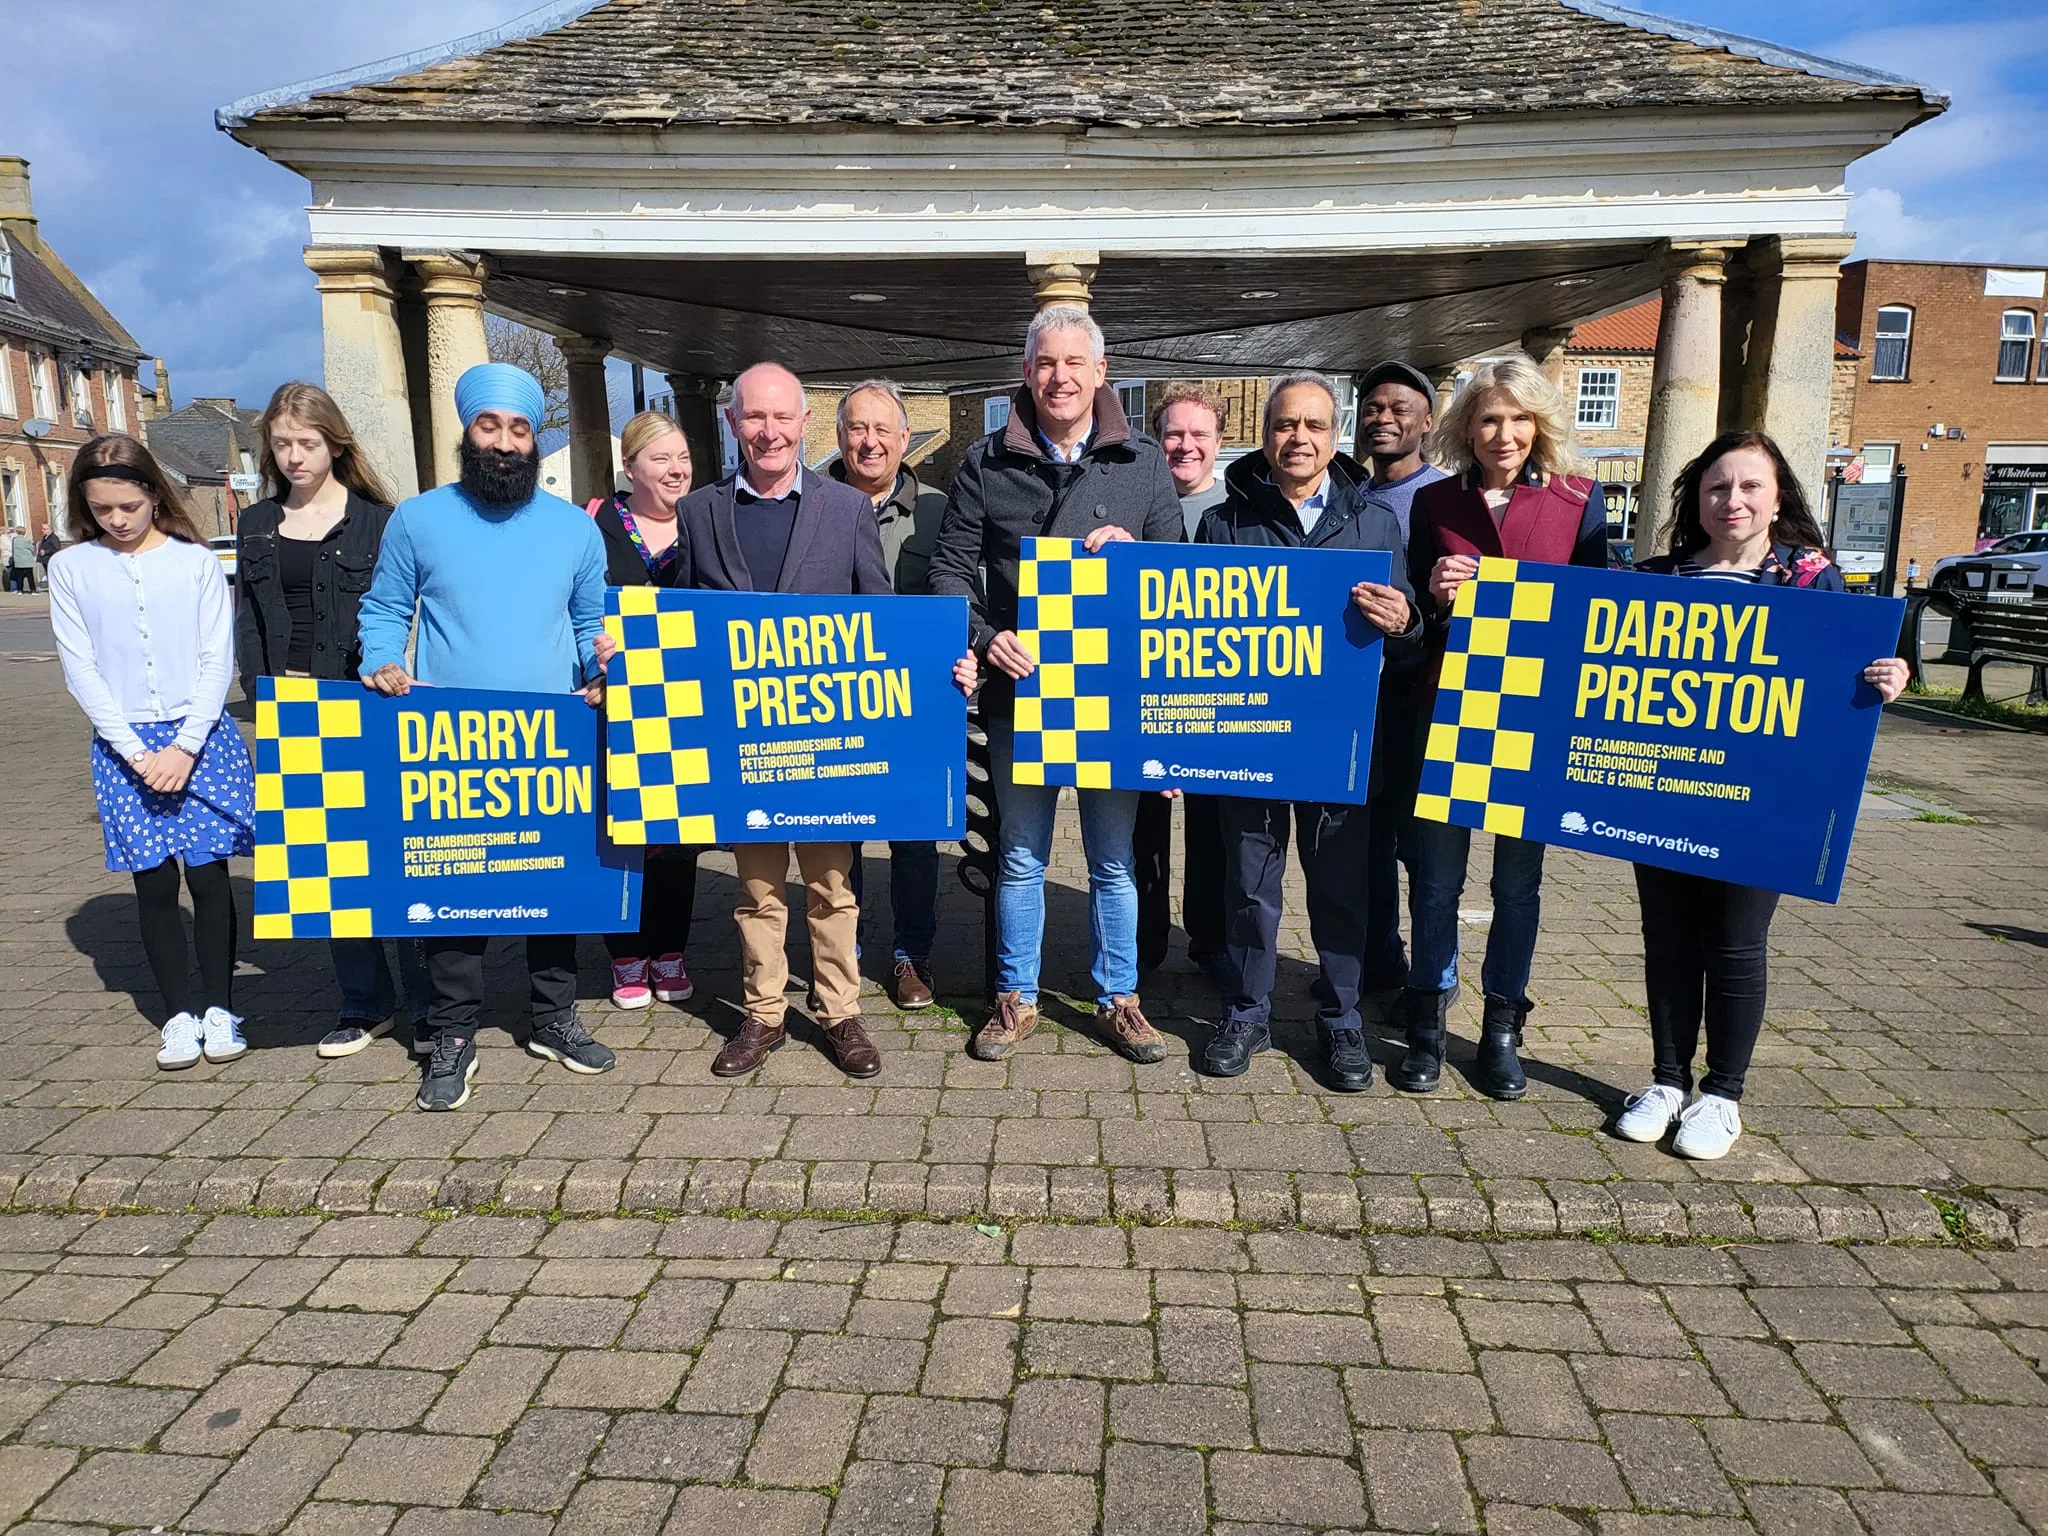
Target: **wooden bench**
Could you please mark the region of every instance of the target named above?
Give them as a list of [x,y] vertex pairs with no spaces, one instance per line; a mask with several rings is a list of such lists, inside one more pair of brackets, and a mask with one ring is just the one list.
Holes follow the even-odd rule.
[[1969,667],[1964,698],[1983,700],[1982,670],[1991,662],[2006,662],[2032,666],[2032,679],[2026,702],[2031,705],[2048,702],[2048,602],[2038,600],[2016,601],[1959,599],[1951,609],[1955,623],[1966,626]]

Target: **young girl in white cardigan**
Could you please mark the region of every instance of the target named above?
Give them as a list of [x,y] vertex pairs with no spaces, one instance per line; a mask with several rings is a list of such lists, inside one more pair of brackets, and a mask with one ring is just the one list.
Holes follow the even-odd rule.
[[[68,687],[93,725],[92,769],[109,870],[131,872],[137,894],[143,947],[168,1013],[156,1062],[165,1069],[232,1060],[247,1050],[231,1001],[237,919],[226,859],[253,851],[254,774],[242,737],[222,711],[233,670],[233,605],[222,568],[182,509],[176,490],[145,447],[131,436],[108,433],[83,445],[72,466],[67,509],[74,542],[49,562],[51,617]],[[194,908],[193,943],[201,986],[195,997],[179,892],[181,860]]]

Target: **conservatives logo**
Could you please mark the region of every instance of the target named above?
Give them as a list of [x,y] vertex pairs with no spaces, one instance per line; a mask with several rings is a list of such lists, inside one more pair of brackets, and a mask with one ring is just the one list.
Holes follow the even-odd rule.
[[416,902],[409,905],[407,912],[408,921],[414,923],[433,922],[435,914],[433,909],[428,903]]
[[1162,778],[1166,776],[1166,769],[1163,763],[1157,759],[1146,759],[1142,766],[1142,774],[1147,778]]
[[772,823],[769,815],[765,810],[753,809],[746,812],[745,823],[750,830],[757,830],[769,828]]
[[1589,822],[1584,815],[1576,811],[1568,811],[1561,817],[1559,825],[1562,831],[1574,834],[1584,834],[1590,830]]

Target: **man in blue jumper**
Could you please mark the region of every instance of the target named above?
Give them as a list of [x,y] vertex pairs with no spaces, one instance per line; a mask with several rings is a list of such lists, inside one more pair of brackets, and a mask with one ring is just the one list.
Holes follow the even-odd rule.
[[[463,428],[460,480],[402,502],[388,521],[370,590],[360,606],[361,675],[367,688],[394,697],[421,685],[544,693],[581,690],[593,705],[602,701],[602,671],[594,649],[603,620],[606,558],[593,520],[572,504],[537,488],[540,457],[534,433],[544,413],[544,393],[534,377],[510,365],[486,362],[466,370],[455,384],[455,403]],[[466,1102],[476,1066],[474,1035],[482,997],[486,936],[435,933],[424,944],[433,999],[416,1047],[426,1058],[417,1102],[422,1110],[453,1110]],[[581,1026],[576,1013],[576,935],[535,934],[525,939],[534,1025],[526,1049],[584,1074],[607,1071],[615,1058]],[[413,674],[403,664],[416,608],[419,635]]]

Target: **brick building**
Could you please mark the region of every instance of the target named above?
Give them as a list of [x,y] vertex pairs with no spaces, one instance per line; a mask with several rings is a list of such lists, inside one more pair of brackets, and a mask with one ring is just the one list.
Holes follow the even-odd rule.
[[141,431],[159,462],[185,487],[187,507],[202,534],[210,538],[235,533],[239,512],[259,498],[260,490],[251,488],[263,452],[258,427],[261,411],[241,408],[231,398],[197,397],[183,407],[149,419]]
[[1908,478],[1899,552],[1900,571],[1916,559],[1924,570],[1939,556],[1970,551],[1980,539],[2048,525],[2048,358],[2041,341],[2048,324],[2048,275],[2038,268],[2009,269],[1957,263],[1866,260],[1844,265],[1838,294],[1837,331],[1863,354],[1847,437],[1872,477],[1902,463]]
[[60,528],[70,467],[80,444],[103,431],[139,431],[142,414],[135,379],[142,354],[135,341],[43,240],[33,210],[27,160],[0,155],[0,505],[8,524],[26,528],[39,541],[55,516]]

